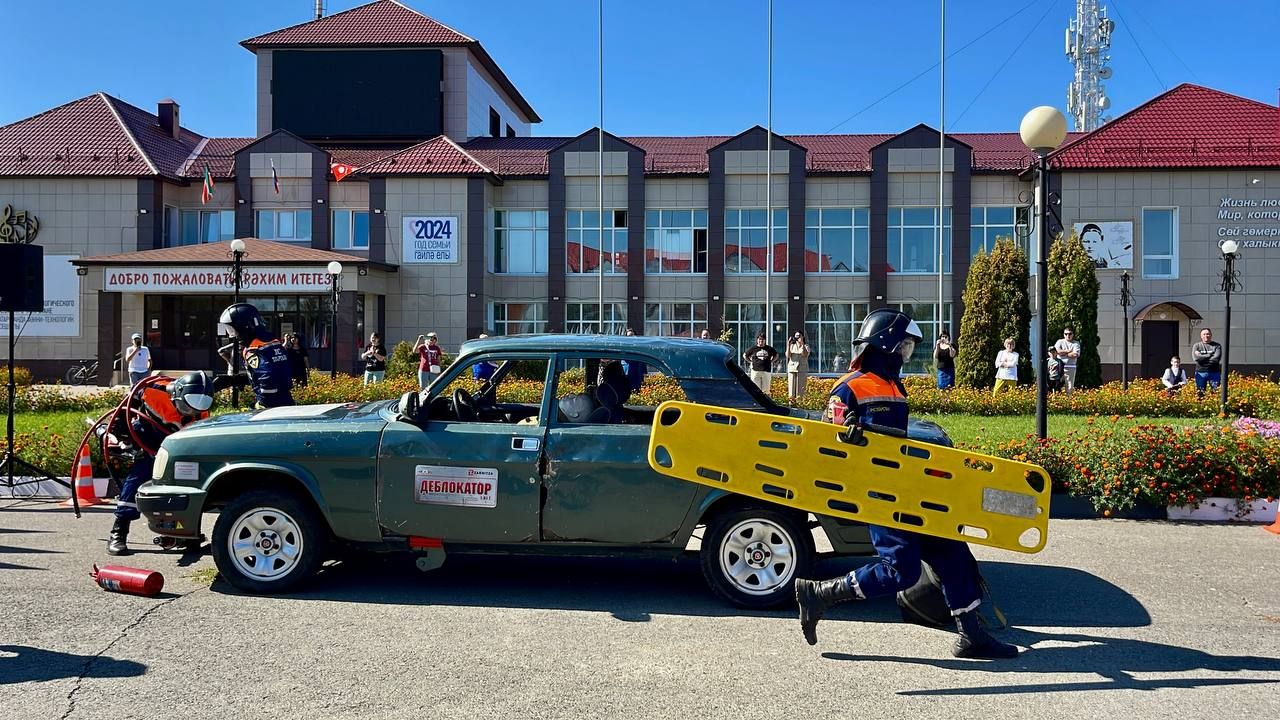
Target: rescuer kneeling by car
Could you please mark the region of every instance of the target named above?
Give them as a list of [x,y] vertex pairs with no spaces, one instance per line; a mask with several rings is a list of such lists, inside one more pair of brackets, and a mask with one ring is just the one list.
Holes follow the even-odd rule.
[[[960,632],[952,651],[957,658],[1012,658],[1018,654],[1018,647],[995,640],[981,625],[977,611],[982,598],[977,563],[965,542],[927,536],[903,530],[870,525],[869,533],[880,560],[839,577],[824,581],[796,580],[795,589],[803,635],[810,646],[817,643],[816,626],[826,610],[837,603],[892,595],[913,586],[921,576],[921,560],[928,562],[941,581],[943,594]],[[827,408],[832,422],[851,426],[855,432],[876,427],[907,433],[908,409],[905,389],[900,378],[902,367],[924,336],[916,323],[902,312],[879,308],[868,315],[854,344],[854,358],[850,372],[835,382]]]
[[214,378],[203,372],[195,372],[175,379],[163,376],[148,376],[132,387],[124,399],[96,430],[99,436],[106,435],[105,447],[108,455],[115,460],[131,463],[116,503],[115,518],[108,540],[107,553],[114,556],[128,554],[127,539],[131,523],[140,517],[135,500],[138,487],[151,478],[155,458],[164,439],[190,423],[208,416],[215,391]]

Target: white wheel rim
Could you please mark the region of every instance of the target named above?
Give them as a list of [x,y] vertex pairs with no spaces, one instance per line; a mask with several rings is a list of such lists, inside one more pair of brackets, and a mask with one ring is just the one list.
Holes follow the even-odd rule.
[[774,522],[762,519],[750,519],[738,523],[724,536],[719,549],[719,561],[722,574],[736,590],[745,594],[757,596],[770,594],[791,581],[795,571],[795,541],[785,528]]
[[229,555],[237,571],[247,578],[269,582],[281,580],[294,570],[302,556],[304,548],[304,538],[296,522],[288,514],[273,508],[256,508],[243,513],[233,524],[226,543]]

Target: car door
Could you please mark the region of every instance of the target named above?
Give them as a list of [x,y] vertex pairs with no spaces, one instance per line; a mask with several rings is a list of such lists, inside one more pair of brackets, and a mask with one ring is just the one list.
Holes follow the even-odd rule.
[[[540,458],[547,428],[545,418],[547,375],[538,380],[526,379],[523,391],[540,386],[544,391],[537,395],[538,418],[530,424],[460,420],[448,413],[438,419],[429,417],[430,410],[450,407],[449,397],[456,388],[474,388],[471,362],[461,368],[457,362],[431,389],[431,394],[423,400],[421,413],[426,419],[415,422],[401,420],[390,423],[384,431],[378,466],[378,502],[380,525],[395,534],[440,538],[448,542],[485,543],[525,543],[538,541],[541,492]],[[526,360],[550,367],[549,357],[521,357]]]
[[[671,543],[682,525],[700,487],[653,472],[646,461],[651,422],[641,422],[642,417],[632,417],[633,424],[569,423],[559,412],[549,412],[551,422],[546,436],[545,497],[542,520],[542,540],[550,542],[598,542],[628,544]],[[575,374],[585,357],[561,355],[555,365],[573,371],[557,373],[554,392],[556,399],[584,391],[586,383]],[[660,370],[650,363],[649,370]]]

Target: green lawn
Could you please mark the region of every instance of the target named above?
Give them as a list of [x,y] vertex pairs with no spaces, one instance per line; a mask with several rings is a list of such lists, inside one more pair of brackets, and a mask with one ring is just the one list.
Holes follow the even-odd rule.
[[[37,439],[21,451],[34,462],[43,462],[52,470],[64,474],[72,462],[76,443],[85,430],[84,418],[89,415],[95,416],[102,411],[92,412],[66,412],[19,413],[15,419],[15,431],[20,434],[27,433]],[[1030,415],[1022,416],[987,416],[952,414],[948,415],[919,415],[913,417],[938,422],[956,442],[996,442],[1023,437],[1034,432],[1034,417]],[[1115,427],[1127,427],[1137,424],[1160,424],[1176,427],[1201,425],[1212,421],[1202,418],[1164,418],[1136,417],[1131,420],[1122,418],[1116,422]],[[1087,427],[1084,416],[1050,416],[1049,421],[1050,436],[1061,436],[1072,430]],[[1112,426],[1109,418],[1098,418],[1094,421],[1098,427]]]
[[[987,416],[960,414],[942,415],[914,415],[916,419],[929,420],[941,425],[955,442],[998,442],[1024,437],[1035,432],[1035,415],[1009,416]],[[1109,418],[1098,417],[1095,421],[1095,427],[1106,427],[1125,428],[1141,424],[1156,424],[1174,427],[1195,426],[1213,422],[1204,418],[1135,417],[1131,419],[1121,418],[1113,424]],[[1051,437],[1064,435],[1071,431],[1087,427],[1087,416],[1051,415],[1048,419],[1048,432]]]

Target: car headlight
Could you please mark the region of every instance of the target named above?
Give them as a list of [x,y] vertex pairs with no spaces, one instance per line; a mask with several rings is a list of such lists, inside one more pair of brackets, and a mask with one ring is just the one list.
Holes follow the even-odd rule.
[[162,479],[165,474],[169,457],[167,450],[162,446],[155,457],[151,477],[151,479],[157,481]]

